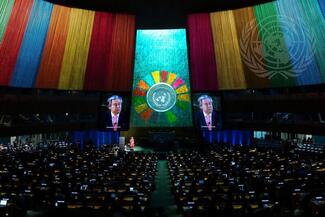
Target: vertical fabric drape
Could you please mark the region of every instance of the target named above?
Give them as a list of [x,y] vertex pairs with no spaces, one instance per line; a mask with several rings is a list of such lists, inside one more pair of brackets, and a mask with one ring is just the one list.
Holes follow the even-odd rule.
[[65,7],[58,5],[54,5],[50,22],[47,36],[43,51],[36,82],[35,87],[40,88],[50,88],[57,89],[59,81],[62,62],[65,48],[68,31],[70,14],[71,8]]
[[216,12],[210,14],[211,23],[214,42],[214,47],[217,66],[218,76],[219,89],[241,89],[246,88],[246,82],[244,74],[243,66],[241,60],[235,21],[232,11],[223,11],[221,12]]
[[110,57],[107,70],[108,75],[109,79],[107,79],[107,90],[124,91],[130,91],[132,87],[132,75],[133,67],[134,51],[135,29],[135,17],[131,15],[116,14],[114,27],[112,35],[112,47],[110,50]]
[[[254,66],[255,65],[251,63],[251,59],[249,58],[248,51],[253,52],[262,53],[262,48],[253,46],[253,40],[251,39],[256,39],[260,40],[258,33],[258,31],[252,31],[248,32],[252,27],[256,27],[256,19],[254,13],[253,7],[247,7],[240,9],[234,10],[233,13],[234,14],[237,33],[240,44],[241,58],[243,63],[243,67],[245,75],[247,87],[250,88],[254,88],[269,87],[270,85],[269,79],[265,78],[266,77],[257,76]],[[265,70],[264,64],[259,65]]]
[[282,35],[281,25],[278,18],[275,5],[273,2],[254,6],[254,11],[257,21],[258,26],[263,49],[263,54],[266,64],[268,71],[266,75],[271,80],[271,84],[273,87],[286,86],[291,86],[295,85],[295,79],[292,74],[292,66],[290,62],[290,58],[283,34]]
[[2,40],[2,39],[11,13],[12,8],[14,4],[14,0],[0,0],[0,45]]
[[309,30],[310,26],[300,17],[304,13],[303,9],[300,4],[301,0],[278,0],[276,3],[278,13],[283,20],[281,23],[282,30],[284,34],[284,38],[286,43],[288,47],[288,53],[290,57],[293,69],[293,72],[297,75],[296,80],[298,85],[307,85],[320,83],[321,81],[319,69],[313,53],[313,49],[315,49],[313,42],[314,41],[313,36]]
[[67,38],[61,70],[59,82],[59,89],[82,89],[84,84],[84,78],[87,62],[88,52],[89,48],[94,17],[95,12],[80,9],[76,9],[72,8],[71,11]]
[[324,18],[325,18],[325,1],[323,0],[318,0],[320,7],[322,13]]
[[89,50],[87,67],[85,79],[84,89],[89,90],[106,90],[108,87],[105,85],[108,83],[107,79],[109,79],[107,71],[107,64],[108,64],[112,47],[113,18],[114,14],[102,12],[96,12],[94,20],[93,29],[91,41]]
[[6,30],[3,37],[2,42],[0,45],[0,85],[8,85],[11,78],[11,75],[15,66],[19,50],[21,46],[22,40],[24,36],[25,31],[33,4],[33,0],[16,0],[13,6],[10,18],[9,19]]
[[[213,35],[214,49],[214,53],[217,69],[219,89],[232,89],[272,87],[320,84],[325,82],[324,56],[325,42],[325,21],[323,15],[325,1],[313,0],[276,0],[268,3],[230,11],[225,11],[210,13],[212,31]],[[199,49],[208,50],[202,45],[195,41],[199,36],[201,43],[207,43],[206,34],[193,37],[194,32],[203,28],[207,24],[199,20],[197,14],[188,15],[189,38],[193,89],[196,89],[196,82],[199,83],[195,77],[200,73],[196,73],[203,64],[208,65],[206,60]],[[204,80],[206,73],[202,71],[200,81]],[[210,90],[207,85],[205,90]]]
[[94,24],[88,60],[85,78],[85,84],[84,88],[88,90],[124,91],[131,91],[132,72],[134,53],[135,20],[134,16],[122,14],[113,14],[96,12]]
[[191,86],[193,91],[214,91],[218,90],[218,83],[217,76],[216,63],[214,51],[213,41],[210,18],[209,13],[203,14],[194,14],[188,16],[188,24],[189,42],[190,64]]
[[[135,16],[133,15],[98,12],[65,7],[40,0],[0,0],[0,85],[6,85],[22,87],[73,89],[80,89],[114,91],[130,91],[132,84],[132,75],[134,52],[135,26]],[[95,26],[92,25],[96,14]]]
[[302,11],[303,18],[307,24],[310,28],[314,37],[315,55],[315,57],[317,61],[321,75],[322,81],[324,84],[325,80],[325,26],[325,21],[324,17],[322,17],[321,9],[320,8],[318,3],[317,5],[317,0],[298,0],[298,6],[300,6]]
[[26,87],[33,87],[40,61],[46,36],[51,15],[52,8],[53,4],[45,1],[39,0],[34,0],[34,4],[30,16],[29,21],[24,37],[19,53],[15,69],[12,75],[11,86]]

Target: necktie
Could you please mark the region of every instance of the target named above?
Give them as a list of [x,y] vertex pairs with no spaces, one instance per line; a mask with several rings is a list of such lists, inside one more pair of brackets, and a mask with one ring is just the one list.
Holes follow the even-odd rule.
[[113,118],[113,130],[116,131],[117,131],[118,126],[117,119],[117,115],[114,115]]
[[206,115],[205,118],[206,123],[208,127],[208,130],[211,131],[212,129],[212,125],[210,119],[211,116],[210,115]]

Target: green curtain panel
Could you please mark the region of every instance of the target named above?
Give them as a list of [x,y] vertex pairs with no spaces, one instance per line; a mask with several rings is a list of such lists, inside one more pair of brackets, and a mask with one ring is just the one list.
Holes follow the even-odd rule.
[[0,43],[1,45],[2,38],[6,28],[11,12],[14,2],[14,0],[0,0]]
[[[255,47],[262,47],[263,54],[256,54],[257,56],[263,58],[265,62],[265,66],[267,70],[264,71],[261,69],[258,76],[263,76],[270,79],[272,87],[287,86],[293,86],[296,84],[295,80],[295,76],[288,51],[284,36],[282,31],[281,24],[282,20],[278,16],[275,4],[273,2],[254,6],[254,10],[257,22],[257,26],[261,41],[257,41]],[[254,26],[251,31],[254,31]]]
[[322,12],[317,0],[298,0],[298,4],[301,8],[301,10],[305,13],[302,13],[302,17],[310,28],[311,32],[312,35],[313,33],[314,41],[315,53],[315,57],[317,61],[321,75],[322,81],[324,84],[325,80],[325,26],[325,20],[323,16],[322,17]]
[[312,29],[315,24],[306,22],[302,14],[304,14],[304,10],[301,6],[301,0],[277,0],[276,5],[278,15],[282,20],[281,25],[283,33],[288,49],[288,53],[290,57],[293,68],[293,72],[297,75],[296,76],[297,85],[307,85],[320,83],[321,81],[319,69],[315,56],[316,51],[315,36]]

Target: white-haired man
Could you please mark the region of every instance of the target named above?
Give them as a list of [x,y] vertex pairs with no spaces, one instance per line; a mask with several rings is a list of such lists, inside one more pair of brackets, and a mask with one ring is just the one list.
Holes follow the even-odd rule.
[[211,97],[207,95],[203,95],[198,98],[198,102],[200,107],[200,111],[197,112],[195,116],[195,124],[198,129],[205,131],[213,131],[221,128],[221,116],[214,110],[213,105],[213,101]]
[[107,99],[107,107],[109,111],[107,112],[106,123],[106,129],[116,131],[124,130],[127,129],[127,123],[125,118],[122,112],[122,104],[123,102],[122,97],[121,97],[117,95],[113,95]]

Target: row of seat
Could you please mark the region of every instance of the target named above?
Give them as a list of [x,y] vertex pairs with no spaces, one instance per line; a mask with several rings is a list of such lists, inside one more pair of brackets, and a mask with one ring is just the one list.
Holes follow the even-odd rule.
[[303,152],[319,154],[323,154],[325,150],[325,145],[321,144],[305,143],[301,144],[297,144],[296,148],[295,149],[296,151]]
[[172,188],[179,208],[184,216],[204,216],[213,213],[222,216],[252,216],[262,212],[274,213],[288,211],[292,213],[296,209],[303,209],[302,202],[307,195],[311,198],[321,198],[325,191],[325,161],[322,157],[316,156],[312,156],[304,157],[298,154],[276,152],[272,150],[260,151],[256,149],[242,148],[225,148],[227,147],[205,153],[193,152],[170,153],[168,156],[169,170],[172,180]]
[[35,210],[64,207],[70,209],[85,207],[96,209],[111,210],[118,208],[127,212],[144,212],[148,205],[150,194],[154,187],[154,182],[156,171],[157,158],[155,154],[148,153],[118,152],[110,147],[106,146],[98,150],[92,149],[85,150],[81,152],[70,147],[55,149],[42,150],[33,152],[6,153],[2,153],[0,159],[0,196],[2,200],[7,199],[7,205],[14,204],[26,210],[31,209]]

